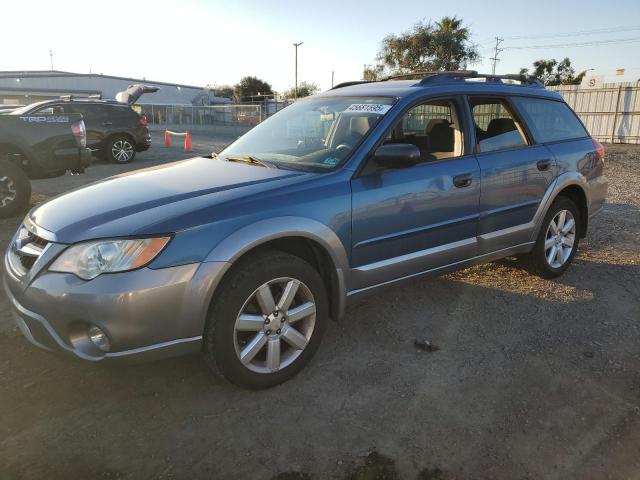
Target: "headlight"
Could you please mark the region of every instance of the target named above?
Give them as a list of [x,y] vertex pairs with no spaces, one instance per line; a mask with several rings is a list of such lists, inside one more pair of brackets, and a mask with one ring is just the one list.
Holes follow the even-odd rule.
[[142,267],[150,263],[163,249],[169,241],[171,237],[161,237],[157,238],[131,239],[118,239],[87,242],[75,245],[64,251],[50,266],[49,271],[72,273],[85,280],[90,280],[103,273],[122,272]]

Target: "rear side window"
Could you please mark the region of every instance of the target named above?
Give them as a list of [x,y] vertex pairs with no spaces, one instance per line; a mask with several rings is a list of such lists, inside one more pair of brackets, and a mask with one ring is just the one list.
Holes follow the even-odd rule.
[[37,110],[32,113],[37,114],[64,114],[69,113],[68,109],[66,105],[48,105]]
[[471,97],[470,103],[476,135],[477,149],[480,152],[487,152],[521,147],[527,145],[525,137],[516,117],[506,103],[500,99],[488,99],[480,97]]
[[518,97],[512,99],[524,117],[536,141],[542,143],[586,137],[588,133],[568,106],[564,102],[534,98]]
[[85,120],[103,120],[108,118],[110,113],[108,107],[100,104],[83,104],[77,103],[72,106],[74,112],[82,114]]

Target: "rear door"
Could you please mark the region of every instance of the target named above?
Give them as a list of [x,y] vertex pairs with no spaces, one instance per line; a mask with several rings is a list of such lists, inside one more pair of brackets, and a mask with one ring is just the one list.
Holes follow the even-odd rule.
[[387,134],[382,143],[409,143],[418,147],[421,153],[421,162],[409,168],[388,168],[381,171],[370,158],[361,173],[352,180],[352,280],[354,289],[363,288],[446,265],[471,257],[475,254],[480,183],[480,172],[476,158],[464,145],[462,111],[460,99],[454,97],[421,102],[407,110]]
[[103,143],[105,139],[110,133],[113,126],[113,119],[110,115],[110,111],[109,107],[103,104],[93,103],[79,103],[73,103],[71,107],[73,112],[82,114],[87,132],[87,146],[92,149],[99,149],[103,148]]
[[528,242],[533,228],[532,221],[545,192],[555,177],[556,168],[554,155],[546,146],[535,144],[524,122],[518,115],[507,97],[493,96],[472,96],[467,99],[474,128],[476,157],[480,167],[481,177],[480,212],[478,224],[478,245],[480,254],[491,252]]

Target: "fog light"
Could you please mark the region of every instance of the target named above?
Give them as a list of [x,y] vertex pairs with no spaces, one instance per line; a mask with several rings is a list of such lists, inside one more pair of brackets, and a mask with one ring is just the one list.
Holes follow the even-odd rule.
[[93,344],[103,351],[108,352],[110,349],[110,344],[109,340],[107,336],[99,327],[95,326],[91,326],[87,331],[89,338]]

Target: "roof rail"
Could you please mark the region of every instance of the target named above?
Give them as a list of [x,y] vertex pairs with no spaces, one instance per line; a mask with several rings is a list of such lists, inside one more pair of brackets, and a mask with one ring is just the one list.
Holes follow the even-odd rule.
[[340,83],[332,87],[331,90],[337,89],[354,85],[369,83],[372,83],[373,81],[364,80],[360,80],[358,81],[349,81]]
[[469,70],[458,70],[454,71],[425,71],[410,73],[389,76],[382,79],[379,81],[385,81],[399,79],[403,78],[418,77],[422,77],[423,80],[430,77],[437,76],[451,78],[460,78],[473,77],[477,75],[477,71]]
[[493,81],[502,83],[502,80],[508,80],[517,81],[524,85],[539,87],[544,87],[543,83],[537,78],[531,75],[519,74],[483,74],[473,70],[457,70],[453,71],[428,71],[400,74],[386,77],[379,80],[370,81],[364,80],[343,82],[333,87],[331,90],[361,84],[381,82],[406,78],[410,79],[416,77],[420,78],[419,85],[428,85],[432,83],[438,83],[454,81],[462,81],[469,79],[483,78],[487,81]]
[[489,74],[481,74],[476,71],[470,70],[461,70],[463,71],[439,72],[430,72],[420,81],[419,85],[425,85],[437,82],[455,80],[464,80],[468,78],[483,78],[487,81],[495,81],[502,82],[502,80],[508,80],[519,81],[523,85],[532,85],[530,86],[544,87],[541,81],[535,77],[529,75],[519,74],[507,74],[503,75]]

